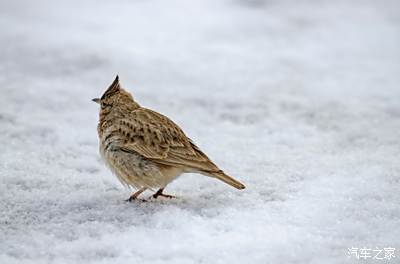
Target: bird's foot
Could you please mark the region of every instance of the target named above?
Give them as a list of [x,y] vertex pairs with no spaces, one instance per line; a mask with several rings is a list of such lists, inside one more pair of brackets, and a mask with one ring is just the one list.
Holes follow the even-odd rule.
[[146,202],[149,200],[137,198],[138,197],[131,197],[133,196],[130,197],[124,201],[129,202],[134,202],[135,201]]
[[131,202],[136,201],[147,202],[147,200],[145,199],[139,199],[138,196],[147,189],[145,188],[143,188],[139,190],[133,194],[126,200],[124,201]]
[[163,192],[163,188],[161,189],[160,189],[152,196],[155,200],[156,199],[159,197],[163,197],[171,199],[174,198],[178,198],[175,196],[162,193]]
[[172,199],[173,198],[178,198],[176,196],[165,194],[161,194],[155,195],[154,193],[153,198],[157,199],[159,197],[163,197]]

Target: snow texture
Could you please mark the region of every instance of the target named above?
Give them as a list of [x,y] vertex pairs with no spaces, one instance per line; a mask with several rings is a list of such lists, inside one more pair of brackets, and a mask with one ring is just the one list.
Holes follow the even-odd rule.
[[[398,261],[400,254],[400,1],[254,0],[190,1],[176,0],[98,1],[2,0],[0,4],[0,134],[0,263],[322,263],[357,263],[357,259],[347,256],[349,247],[395,247]],[[142,105],[165,114],[177,122],[186,132],[221,168],[246,184],[247,189],[239,191],[213,179],[193,174],[183,176],[167,187],[167,193],[178,195],[179,199],[134,203],[123,202],[130,194],[101,162],[98,152],[97,132],[98,106],[89,100],[100,95],[118,73],[122,83]]]

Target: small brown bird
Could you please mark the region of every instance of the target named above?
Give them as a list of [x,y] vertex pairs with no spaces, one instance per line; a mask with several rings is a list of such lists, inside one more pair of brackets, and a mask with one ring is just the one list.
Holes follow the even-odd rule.
[[245,189],[244,185],[226,174],[215,165],[185,134],[180,127],[164,115],[142,107],[133,99],[132,95],[120,87],[118,75],[101,98],[92,99],[101,106],[99,117],[98,132],[100,153],[105,162],[117,177],[123,185],[137,189],[127,201],[133,201],[143,192],[148,189],[157,190],[152,197],[156,198],[160,196],[171,198],[175,196],[163,194],[164,187],[183,173],[197,173],[218,179],[238,189]]

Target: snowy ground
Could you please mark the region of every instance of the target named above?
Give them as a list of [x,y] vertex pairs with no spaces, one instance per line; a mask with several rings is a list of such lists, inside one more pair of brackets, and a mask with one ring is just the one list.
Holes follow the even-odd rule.
[[[147,1],[25,1],[1,0],[0,8],[0,263],[344,263],[369,262],[347,257],[348,247],[396,247],[397,262],[400,258],[400,6],[399,1],[280,1],[276,0],[172,1],[151,0]],[[129,194],[99,160],[96,129],[99,108],[89,100],[100,95],[113,79],[118,72],[122,82],[141,104],[166,114],[177,122],[225,171],[247,184],[247,190],[238,191],[214,180],[196,175],[183,176],[168,187],[168,192],[180,196],[175,200],[163,200],[146,203],[125,203]]]

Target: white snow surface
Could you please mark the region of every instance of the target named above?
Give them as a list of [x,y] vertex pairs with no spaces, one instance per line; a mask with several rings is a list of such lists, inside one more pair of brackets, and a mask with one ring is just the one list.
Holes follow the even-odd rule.
[[[397,262],[400,255],[400,1],[254,0],[190,1],[178,0],[96,1],[4,0],[0,2],[0,251],[0,263],[341,263],[358,263],[356,259],[348,256],[348,248],[397,248]],[[240,191],[213,179],[194,174],[184,175],[168,186],[165,192],[176,195],[178,199],[131,203],[124,201],[130,194],[103,164],[99,157],[97,136],[98,106],[89,100],[101,95],[116,75],[140,104],[170,116],[225,171],[245,183],[247,189]]]

